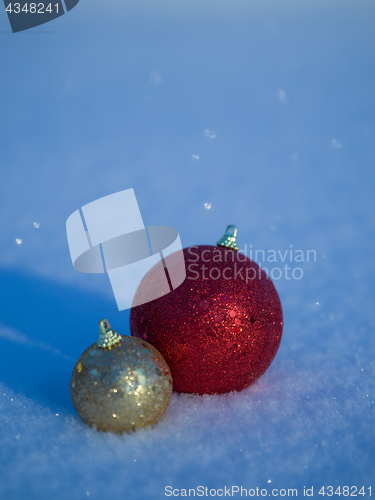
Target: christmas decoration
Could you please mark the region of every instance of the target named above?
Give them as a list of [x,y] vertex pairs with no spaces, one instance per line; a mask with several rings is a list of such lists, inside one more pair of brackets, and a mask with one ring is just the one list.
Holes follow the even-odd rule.
[[75,365],[70,382],[71,398],[76,411],[84,422],[101,430],[118,432],[129,431],[155,423],[163,416],[169,404],[172,391],[172,380],[169,368],[162,356],[155,348],[143,340],[127,336],[122,336],[112,330],[107,320],[103,319],[99,322],[100,332],[98,341],[85,350]]
[[[254,262],[238,251],[236,240],[237,228],[229,225],[226,233],[216,246],[194,246],[183,250],[187,272],[186,280],[172,292],[156,300],[134,307],[131,312],[131,335],[146,340],[159,350],[170,367],[173,379],[173,389],[178,392],[205,394],[223,393],[235,390],[239,391],[256,381],[267,369],[276,355],[281,339],[283,324],[281,304],[274,285],[265,272]],[[137,303],[142,303],[142,297],[154,278],[152,268],[144,277],[136,293]],[[173,269],[175,253],[165,259],[168,270]]]

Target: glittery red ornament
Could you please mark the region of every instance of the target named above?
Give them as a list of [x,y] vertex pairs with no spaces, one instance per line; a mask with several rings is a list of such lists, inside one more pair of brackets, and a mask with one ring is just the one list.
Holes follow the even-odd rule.
[[[267,370],[275,356],[281,340],[283,321],[281,304],[276,290],[271,280],[258,265],[236,250],[220,246],[194,246],[183,250],[187,275],[185,281],[173,291],[158,299],[133,308],[131,312],[131,334],[146,340],[160,352],[170,367],[173,380],[173,389],[178,392],[205,394],[223,393],[235,390],[240,391],[254,382]],[[146,274],[137,291],[138,298],[155,282],[153,269]],[[168,269],[173,264],[175,253],[166,259]]]

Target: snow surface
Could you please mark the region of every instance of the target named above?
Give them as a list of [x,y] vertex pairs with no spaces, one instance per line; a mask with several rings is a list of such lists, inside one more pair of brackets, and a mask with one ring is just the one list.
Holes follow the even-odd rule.
[[[321,486],[363,486],[375,492],[374,409],[375,405],[374,208],[375,152],[374,77],[375,35],[373,2],[227,2],[109,1],[81,3],[68,14],[49,24],[23,34],[11,35],[5,12],[0,12],[1,109],[0,258],[1,273],[0,354],[0,499],[163,499],[166,485],[177,489],[238,487],[266,489],[297,488],[299,499],[313,485],[315,499]],[[98,321],[105,316],[121,334],[129,334],[129,311],[118,312],[107,276],[77,274],[71,265],[65,233],[65,220],[75,209],[100,197],[130,187],[135,188],[145,225],[170,225],[179,229],[183,246],[215,243],[228,224],[237,224],[240,249],[289,250],[316,250],[316,262],[285,262],[304,271],[302,279],[274,279],[282,301],[285,325],[281,347],[271,367],[254,385],[241,392],[217,396],[174,395],[167,413],[156,426],[121,436],[98,432],[82,424],[70,402],[69,380],[75,362],[86,347],[97,339]],[[263,267],[284,267],[280,259],[275,263],[262,263]]]

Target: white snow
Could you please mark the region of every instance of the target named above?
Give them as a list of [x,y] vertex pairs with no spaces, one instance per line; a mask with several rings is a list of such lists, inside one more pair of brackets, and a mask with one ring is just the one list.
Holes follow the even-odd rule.
[[[0,498],[5,500],[114,499],[146,500],[163,499],[168,485],[178,493],[201,486],[215,491],[236,486],[250,490],[297,489],[301,499],[304,489],[313,487],[316,500],[321,486],[361,486],[375,488],[375,417],[374,160],[374,4],[366,1],[324,4],[320,2],[217,2],[180,4],[164,2],[162,12],[145,0],[138,3],[84,2],[43,30],[56,33],[0,35],[2,68],[0,260],[1,272],[0,353]],[[255,384],[241,392],[214,396],[174,395],[167,413],[156,426],[121,436],[97,432],[81,422],[70,403],[69,380],[74,364],[83,350],[97,340],[98,322],[104,316],[121,334],[129,334],[129,312],[118,312],[107,276],[79,274],[71,265],[65,231],[65,220],[74,210],[100,197],[131,187],[135,190],[145,224],[177,227],[184,247],[195,244],[215,244],[229,224],[237,224],[240,249],[276,250],[276,254],[301,250],[306,261],[261,262],[263,268],[302,268],[302,279],[274,279],[284,310],[285,325],[281,347],[271,367]],[[0,20],[0,31],[9,29],[5,15]],[[306,262],[307,250],[315,250],[316,258]],[[192,151],[199,152],[200,160],[192,162]]]

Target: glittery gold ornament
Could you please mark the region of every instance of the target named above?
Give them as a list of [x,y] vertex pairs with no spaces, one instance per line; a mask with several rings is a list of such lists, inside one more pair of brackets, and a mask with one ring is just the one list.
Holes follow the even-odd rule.
[[155,423],[163,416],[169,404],[172,391],[172,380],[169,368],[159,351],[145,341],[134,337],[122,336],[112,330],[107,320],[103,319],[99,322],[100,332],[98,341],[85,350],[75,365],[71,378],[70,387],[72,402],[81,419],[87,424],[101,430],[118,432],[129,431]]

